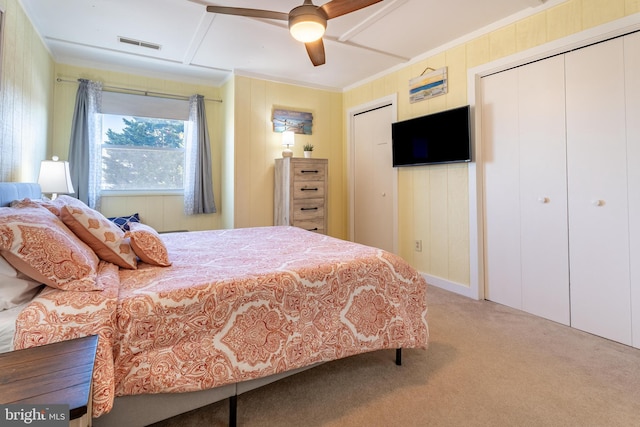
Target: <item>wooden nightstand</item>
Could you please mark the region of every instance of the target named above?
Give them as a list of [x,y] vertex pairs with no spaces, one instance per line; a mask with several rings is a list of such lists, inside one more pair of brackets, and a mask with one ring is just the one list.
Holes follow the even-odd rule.
[[92,426],[92,396],[92,378],[98,339],[98,335],[86,337],[0,354],[0,404],[68,404],[70,411],[70,426],[77,427]]

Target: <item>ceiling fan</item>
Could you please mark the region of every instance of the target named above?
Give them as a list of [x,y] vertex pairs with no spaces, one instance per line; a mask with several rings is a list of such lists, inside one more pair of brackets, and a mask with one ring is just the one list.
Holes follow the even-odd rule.
[[304,43],[310,59],[314,66],[325,64],[325,53],[322,37],[325,31],[328,20],[350,13],[377,3],[383,0],[332,0],[320,6],[313,5],[312,0],[305,0],[302,5],[294,8],[288,13],[256,9],[207,5],[207,11],[213,13],[243,16],[287,21],[291,35],[297,40]]

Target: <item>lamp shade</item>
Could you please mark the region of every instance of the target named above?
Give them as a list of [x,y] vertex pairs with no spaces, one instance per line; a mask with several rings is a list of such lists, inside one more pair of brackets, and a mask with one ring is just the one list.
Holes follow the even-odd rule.
[[38,181],[39,184],[43,193],[51,193],[57,196],[57,193],[70,194],[74,193],[74,189],[71,180],[69,167],[69,163],[66,161],[58,161],[58,159],[55,155],[52,160],[45,160],[41,162],[40,171]]
[[287,147],[282,151],[283,158],[290,157],[294,156],[292,151],[289,147],[294,145],[294,132],[289,130],[287,130],[282,132],[282,145]]
[[292,131],[283,131],[282,134],[282,145],[285,146],[290,147],[288,146],[293,146],[295,142],[294,136],[294,132]]

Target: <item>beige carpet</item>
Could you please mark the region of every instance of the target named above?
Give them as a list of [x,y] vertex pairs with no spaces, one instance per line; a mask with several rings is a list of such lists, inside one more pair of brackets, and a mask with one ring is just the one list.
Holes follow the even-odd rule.
[[[430,347],[426,350],[403,350],[403,367],[394,365],[395,351],[382,351],[356,356],[325,364],[238,397],[238,426],[581,426],[640,426],[640,350],[616,343],[490,302],[472,300],[432,287],[429,292]],[[226,426],[228,418],[228,401],[223,401],[159,423],[154,427],[199,426]]]

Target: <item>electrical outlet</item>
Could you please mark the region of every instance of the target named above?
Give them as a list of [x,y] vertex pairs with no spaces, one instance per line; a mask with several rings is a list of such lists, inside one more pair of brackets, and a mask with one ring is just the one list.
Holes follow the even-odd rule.
[[422,240],[415,240],[414,243],[414,250],[417,252],[421,252],[422,250]]

